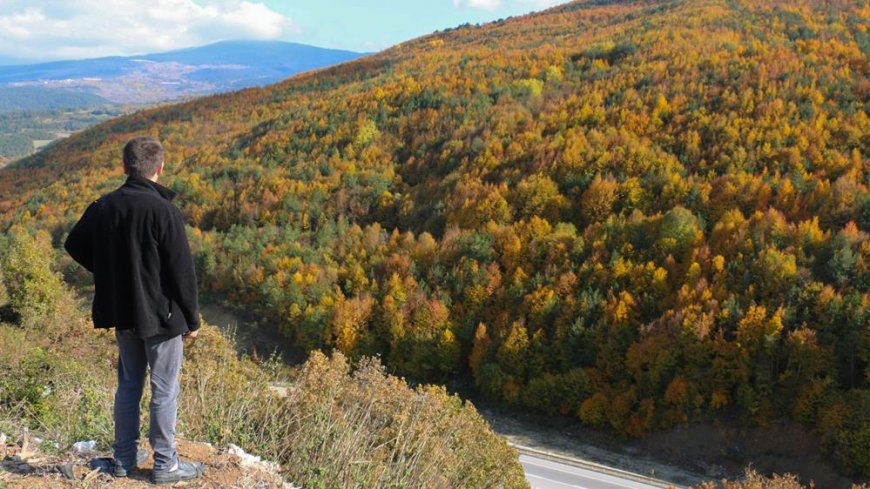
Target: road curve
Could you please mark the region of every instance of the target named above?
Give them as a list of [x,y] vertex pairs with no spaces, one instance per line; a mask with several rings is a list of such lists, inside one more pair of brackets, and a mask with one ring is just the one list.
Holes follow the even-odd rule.
[[670,487],[676,487],[665,482],[580,460],[569,459],[545,452],[523,447],[517,447],[520,452],[519,460],[524,470],[527,479],[533,489],[658,489]]

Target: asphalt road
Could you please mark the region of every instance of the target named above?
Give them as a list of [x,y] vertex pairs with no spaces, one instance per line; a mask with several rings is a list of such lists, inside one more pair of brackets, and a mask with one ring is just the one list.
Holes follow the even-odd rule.
[[593,468],[584,468],[554,461],[523,453],[519,458],[529,482],[533,489],[567,489],[571,488],[590,489],[658,489],[662,487],[626,478],[617,472],[607,473],[598,471]]

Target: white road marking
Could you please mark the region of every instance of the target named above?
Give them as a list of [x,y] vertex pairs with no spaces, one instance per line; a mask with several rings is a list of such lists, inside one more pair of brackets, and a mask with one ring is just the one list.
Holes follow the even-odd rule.
[[526,474],[527,478],[531,478],[540,479],[552,483],[558,484],[559,486],[575,488],[582,489],[590,489],[583,486],[576,485],[574,484],[570,484],[552,479],[533,474]]

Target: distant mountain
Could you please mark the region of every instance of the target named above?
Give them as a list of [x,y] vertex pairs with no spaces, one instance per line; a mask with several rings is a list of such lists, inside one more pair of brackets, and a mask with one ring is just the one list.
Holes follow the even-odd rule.
[[24,86],[22,87],[5,87],[0,90],[0,112],[45,110],[74,109],[106,105],[110,106],[111,102],[99,96],[88,93],[76,92],[62,89]]
[[200,47],[129,57],[108,57],[82,60],[60,61],[28,65],[0,66],[0,93],[6,92],[6,87],[40,87],[90,93],[118,103],[150,103],[193,95],[228,91],[246,87],[270,84],[297,73],[340,63],[360,57],[363,53],[322,48],[301,44],[276,41],[224,41]]

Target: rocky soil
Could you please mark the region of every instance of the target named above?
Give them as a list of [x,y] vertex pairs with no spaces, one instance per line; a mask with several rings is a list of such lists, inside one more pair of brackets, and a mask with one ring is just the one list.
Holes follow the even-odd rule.
[[[149,449],[149,459],[127,478],[117,479],[96,469],[89,468],[89,462],[91,458],[111,456],[107,453],[77,455],[71,450],[67,453],[52,449],[45,450],[34,446],[34,441],[24,438],[15,442],[0,443],[0,488],[91,488],[102,487],[135,488],[154,487],[149,480],[153,458]],[[201,488],[273,488],[290,489],[295,487],[282,479],[275,464],[260,461],[235,447],[217,448],[206,443],[178,440],[178,452],[184,459],[204,462],[206,469],[204,477],[197,480],[178,483],[170,487]]]

